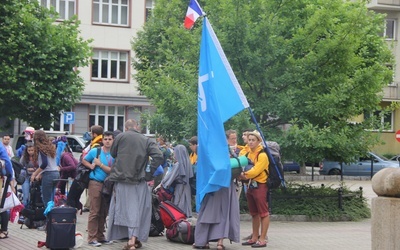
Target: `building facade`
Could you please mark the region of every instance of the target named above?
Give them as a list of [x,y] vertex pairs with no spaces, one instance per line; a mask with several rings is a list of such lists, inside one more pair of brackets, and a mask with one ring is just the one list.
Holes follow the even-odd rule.
[[[136,34],[142,27],[154,4],[154,0],[39,0],[40,4],[48,8],[53,7],[59,14],[57,21],[68,19],[76,15],[80,23],[81,36],[86,40],[92,39],[93,56],[91,65],[84,68],[79,68],[81,76],[85,83],[85,89],[81,98],[80,102],[64,112],[73,112],[73,124],[66,124],[70,121],[65,119],[62,113],[50,130],[59,131],[68,131],[74,134],[82,134],[89,130],[90,126],[95,124],[103,126],[105,130],[113,131],[117,129],[123,131],[125,121],[132,118],[144,122],[141,118],[143,113],[150,112],[154,109],[147,98],[139,93],[137,89],[137,84],[132,77],[133,71],[131,66],[133,54],[131,43]],[[13,130],[13,134],[20,134],[27,125],[24,121],[15,120]],[[152,134],[142,122],[141,127],[144,134]]]
[[[371,0],[367,7],[377,13],[386,14],[385,23],[385,28],[383,34],[387,42],[393,53],[394,57],[396,63],[387,66],[393,69],[393,78],[383,90],[383,98],[381,104],[384,107],[389,105],[393,102],[400,102],[400,65],[396,62],[400,62],[400,48],[398,44],[399,34],[398,26],[400,18],[400,0]],[[381,118],[383,122],[389,125],[381,134],[381,138],[386,144],[377,146],[372,150],[382,154],[400,154],[400,142],[396,138],[396,131],[400,130],[400,109],[397,108],[395,111]]]

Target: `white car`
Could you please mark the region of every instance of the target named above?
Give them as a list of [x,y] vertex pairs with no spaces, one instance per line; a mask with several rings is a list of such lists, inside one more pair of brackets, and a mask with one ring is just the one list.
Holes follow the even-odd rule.
[[[83,135],[74,135],[62,133],[52,132],[46,132],[47,135],[56,137],[59,136],[66,136],[68,143],[69,146],[73,152],[74,157],[78,160],[79,160],[81,153],[84,148],[87,141],[83,139]],[[15,155],[18,148],[26,142],[25,140],[25,136],[23,135],[17,135],[19,136],[15,136],[12,140],[12,146]]]

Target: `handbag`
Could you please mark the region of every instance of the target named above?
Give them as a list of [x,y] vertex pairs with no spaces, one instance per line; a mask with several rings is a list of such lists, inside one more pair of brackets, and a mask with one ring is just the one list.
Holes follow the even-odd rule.
[[111,200],[111,198],[114,186],[114,182],[110,180],[109,181],[109,176],[107,176],[103,183],[103,185],[101,191],[102,196],[108,204]]
[[3,192],[5,191],[3,189],[2,195],[4,195],[6,196],[3,207],[1,208],[0,209],[0,213],[4,212],[5,211],[9,210],[17,206],[21,205],[21,203],[17,196],[16,195],[12,190],[8,184],[8,187],[7,192]]
[[[92,170],[84,166],[82,162],[80,161],[77,166],[77,176],[74,178],[83,189],[87,189],[90,181],[90,174]],[[97,150],[96,158],[98,158],[100,154],[101,150],[101,147],[98,147]]]
[[80,161],[77,168],[77,176],[75,177],[75,181],[77,181],[80,186],[84,189],[88,188],[89,183],[90,179],[90,175],[91,169],[86,168]]

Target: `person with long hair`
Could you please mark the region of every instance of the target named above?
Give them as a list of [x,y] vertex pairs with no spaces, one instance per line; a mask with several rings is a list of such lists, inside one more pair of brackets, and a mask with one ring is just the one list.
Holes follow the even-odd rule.
[[[59,167],[60,174],[60,178],[62,179],[66,179],[70,178],[74,179],[76,176],[76,171],[78,163],[78,162],[74,157],[72,153],[72,151],[68,144],[67,138],[64,136],[60,136],[52,143],[57,145],[56,150],[56,162]],[[57,185],[57,187],[59,190],[61,194],[65,195],[66,193],[66,181],[59,181]]]
[[29,204],[30,196],[30,178],[32,174],[38,167],[38,163],[34,159],[34,146],[32,142],[29,142],[25,144],[25,148],[21,158],[20,161],[23,167],[22,173],[25,175],[25,180],[22,186],[23,199],[22,202],[25,207]]
[[34,144],[34,160],[38,161],[39,168],[33,173],[31,177],[31,181],[39,180],[41,174],[41,182],[42,198],[45,206],[47,207],[49,201],[52,201],[55,193],[55,184],[52,182],[56,179],[59,179],[60,176],[58,167],[56,161],[56,150],[55,145],[50,142],[45,132],[41,130],[37,130],[34,134],[33,138]]

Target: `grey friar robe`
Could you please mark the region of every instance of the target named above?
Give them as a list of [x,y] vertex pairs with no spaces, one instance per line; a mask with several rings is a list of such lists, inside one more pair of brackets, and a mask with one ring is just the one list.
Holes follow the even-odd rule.
[[176,161],[171,168],[167,173],[161,183],[162,186],[167,189],[174,185],[174,196],[172,202],[185,212],[188,217],[192,217],[191,191],[189,183],[189,179],[193,176],[193,171],[192,166],[190,163],[189,155],[185,146],[181,145],[177,145],[174,149],[174,156]]
[[195,235],[195,246],[204,246],[211,241],[216,241],[219,239],[229,239],[234,242],[240,242],[240,216],[239,203],[236,192],[236,185],[232,180],[229,188],[222,188],[215,192],[206,194],[201,204],[196,226]]

